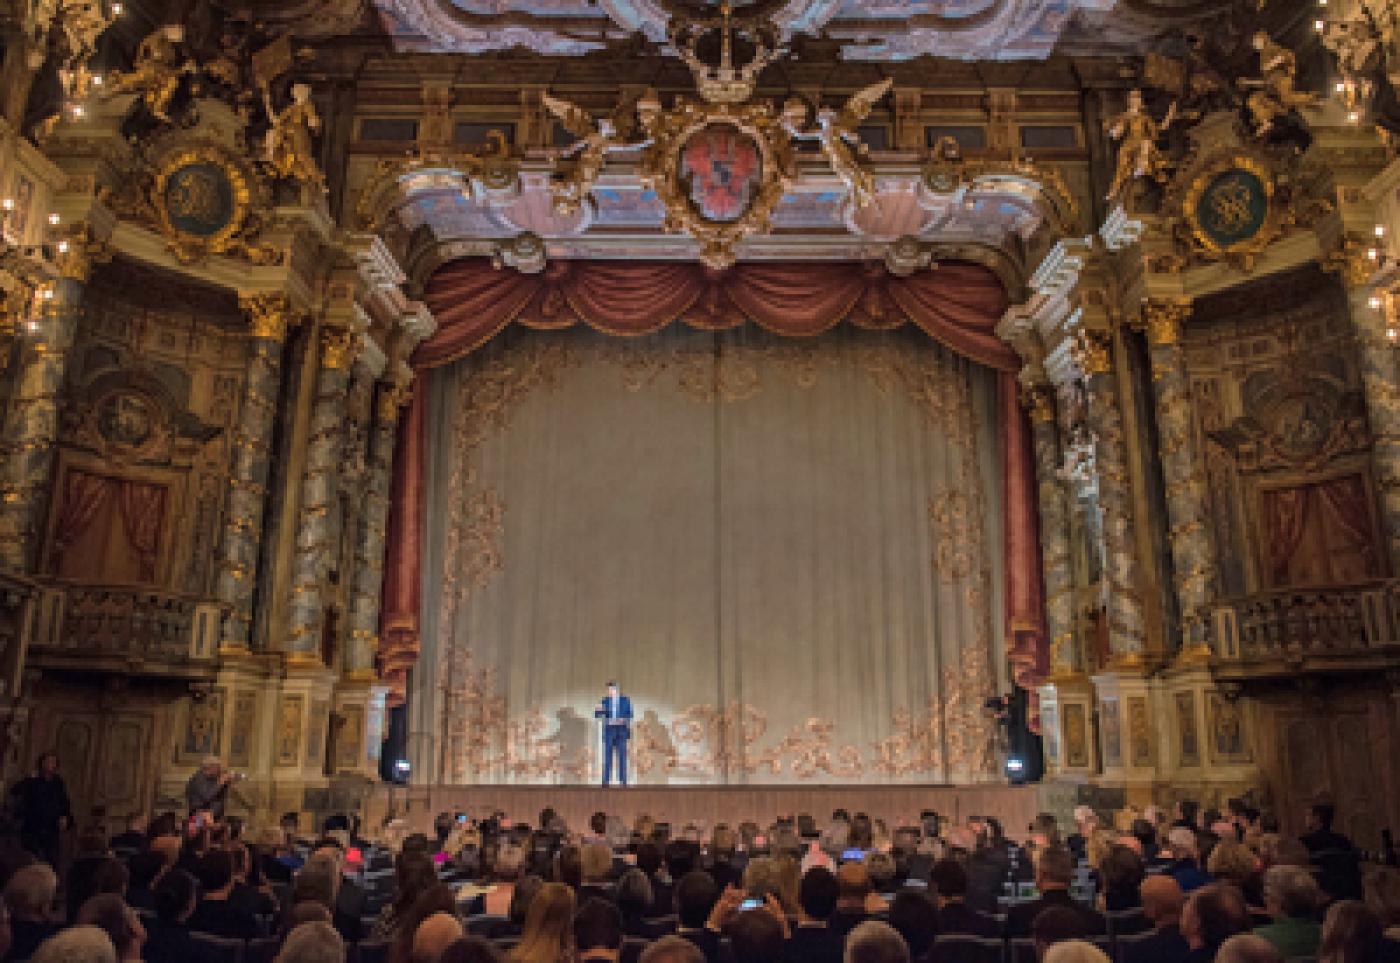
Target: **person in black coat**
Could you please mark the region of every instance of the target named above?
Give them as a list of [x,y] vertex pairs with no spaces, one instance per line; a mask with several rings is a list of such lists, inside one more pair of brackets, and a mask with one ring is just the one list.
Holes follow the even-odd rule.
[[930,873],[931,890],[938,906],[938,933],[968,935],[986,938],[995,938],[1001,935],[1000,923],[993,917],[974,909],[966,904],[966,896],[968,885],[968,875],[962,864],[955,859],[943,859],[934,864]]
[[1044,910],[1055,907],[1067,908],[1079,914],[1083,936],[1103,935],[1106,931],[1106,921],[1100,913],[1075,903],[1069,893],[1073,872],[1072,857],[1063,847],[1051,846],[1042,853],[1036,875],[1036,882],[1041,895],[1037,900],[1013,906],[1007,916],[1007,936],[1013,938],[1030,937],[1033,920]]
[[782,960],[786,963],[841,963],[843,957],[844,937],[830,929],[828,923],[839,899],[839,885],[834,875],[822,866],[811,868],[802,878],[799,885],[799,914],[798,921],[785,945]]
[[45,752],[37,759],[35,773],[17,783],[12,792],[19,815],[22,845],[30,852],[51,865],[57,865],[61,833],[70,827],[72,820],[71,804],[64,781],[58,771],[58,758],[54,752]]
[[1180,887],[1172,877],[1163,874],[1147,878],[1140,887],[1144,914],[1154,926],[1153,935],[1133,944],[1129,957],[1136,963],[1185,963],[1191,948],[1180,930],[1180,918],[1184,907],[1185,899]]
[[197,888],[195,879],[183,869],[170,869],[157,881],[152,891],[155,908],[155,919],[147,924],[147,939],[144,949],[146,963],[187,963],[194,955],[193,941],[187,924],[197,905]]
[[710,918],[721,893],[712,876],[703,870],[693,870],[680,880],[676,886],[675,897],[678,920],[677,934],[696,945],[705,957],[707,963],[726,963],[727,958],[719,931],[710,926]]

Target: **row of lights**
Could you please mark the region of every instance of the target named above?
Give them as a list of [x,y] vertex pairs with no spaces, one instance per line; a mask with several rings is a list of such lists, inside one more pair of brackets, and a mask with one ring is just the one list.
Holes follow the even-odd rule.
[[[67,106],[68,112],[73,119],[78,120],[86,116],[86,107],[80,102],[75,102]],[[108,7],[110,15],[113,19],[120,17],[124,12],[123,3],[118,0],[113,0]],[[101,88],[104,83],[104,77],[98,72],[90,77],[89,82],[93,88]]]
[[[1400,327],[1397,327],[1391,311],[1386,310],[1386,317],[1387,325],[1385,331],[1387,340],[1393,344],[1400,340]],[[1390,297],[1379,292],[1373,292],[1368,299],[1368,305],[1371,310],[1378,311],[1387,308],[1387,299]],[[1378,264],[1382,260],[1383,254],[1378,244],[1367,249],[1367,259]],[[1385,225],[1377,224],[1374,228],[1374,235],[1379,240],[1385,238],[1386,230]]]

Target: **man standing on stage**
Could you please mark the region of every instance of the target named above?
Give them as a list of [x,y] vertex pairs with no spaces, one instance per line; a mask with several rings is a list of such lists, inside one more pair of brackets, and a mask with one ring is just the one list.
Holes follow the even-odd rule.
[[605,787],[611,782],[613,756],[617,755],[619,784],[627,786],[627,743],[630,736],[630,728],[633,712],[629,697],[620,695],[618,684],[611,680],[607,686],[607,694],[595,710],[594,717],[604,720],[603,742],[604,746],[604,761],[602,783]]

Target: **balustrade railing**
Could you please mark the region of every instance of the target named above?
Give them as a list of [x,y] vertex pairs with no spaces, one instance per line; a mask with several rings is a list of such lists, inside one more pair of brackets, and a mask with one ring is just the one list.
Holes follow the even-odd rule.
[[212,659],[216,651],[219,616],[218,605],[188,596],[144,588],[65,584],[45,587],[41,594],[36,630],[30,644],[33,655],[120,657],[128,660],[177,662]]
[[1215,656],[1228,660],[1257,660],[1368,654],[1400,643],[1400,579],[1337,587],[1277,590],[1231,600],[1218,605],[1214,614]]

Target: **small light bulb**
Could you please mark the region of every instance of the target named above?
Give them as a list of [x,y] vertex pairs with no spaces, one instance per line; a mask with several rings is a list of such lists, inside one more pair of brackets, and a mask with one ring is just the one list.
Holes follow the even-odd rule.
[[1371,309],[1376,310],[1380,309],[1382,303],[1380,296],[1373,295],[1368,299],[1368,304]]
[[56,226],[60,223],[61,219],[60,215],[56,212],[48,214],[48,223],[53,226]]
[[1322,19],[1318,19],[1314,21],[1314,27],[1316,31],[1321,32],[1325,29],[1325,23]]
[[69,246],[68,242],[66,240],[58,242],[57,249],[59,253],[67,253]]
[[1379,238],[1385,236],[1386,230],[1385,226],[1381,224],[1374,225],[1374,235]]
[[92,86],[101,87],[103,84],[103,78],[101,74],[94,74],[91,79]]
[[7,197],[0,201],[0,208],[6,211],[13,211],[15,206],[14,198]]
[[40,330],[40,326],[37,320],[30,319],[25,324],[26,330],[32,334],[36,334]]
[[1318,0],[1318,6],[1326,8],[1327,4],[1327,0]]
[[1346,85],[1344,81],[1338,81],[1334,86],[1335,92],[1339,93],[1344,93],[1346,89]]
[[1377,248],[1372,247],[1367,250],[1367,258],[1373,261],[1378,260],[1379,252]]
[[84,115],[85,112],[83,106],[79,104],[76,104],[71,107],[71,112],[74,118],[81,119]]
[[113,2],[111,5],[111,11],[114,16],[121,16],[124,10],[122,2]]
[[54,291],[52,287],[48,287],[43,290],[42,296],[44,300],[52,300],[54,296]]
[[1360,119],[1360,112],[1353,110],[1348,113],[1347,118],[1350,123],[1358,123]]
[[1386,330],[1386,335],[1388,339],[1394,341],[1400,334],[1395,327],[1388,327]]

